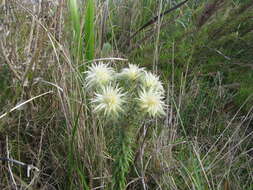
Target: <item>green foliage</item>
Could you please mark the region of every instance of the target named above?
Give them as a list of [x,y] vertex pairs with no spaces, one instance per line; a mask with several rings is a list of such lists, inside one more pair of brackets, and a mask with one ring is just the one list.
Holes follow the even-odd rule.
[[[251,95],[251,91],[249,83],[252,79],[252,69],[244,69],[245,65],[249,65],[253,58],[252,53],[253,49],[251,45],[253,41],[251,33],[252,23],[250,18],[252,17],[252,2],[243,2],[239,5],[237,7],[227,3],[220,11],[218,9],[215,16],[211,17],[206,24],[199,29],[197,36],[202,42],[197,45],[194,57],[195,61],[198,62],[200,61],[206,64],[202,64],[201,68],[205,68],[203,73],[214,72],[221,72],[224,77],[223,81],[226,84],[230,84],[239,83],[240,85],[235,98],[235,103],[239,106]],[[212,69],[206,69],[210,66],[213,65]],[[225,9],[227,14],[223,14]],[[239,63],[235,66],[233,63]]]
[[85,173],[83,170],[83,165],[80,159],[80,156],[78,151],[76,148],[76,142],[75,140],[77,137],[78,123],[80,115],[81,109],[80,109],[77,116],[76,117],[75,121],[68,144],[67,166],[68,167],[66,177],[66,189],[71,189],[69,190],[75,189],[77,188],[72,179],[72,178],[74,171],[77,173],[78,178],[80,186],[85,190],[89,190]]
[[[160,35],[161,41],[159,64],[158,66],[163,73],[165,77],[174,81],[178,89],[181,85],[181,79],[186,69],[189,72],[188,83],[194,78],[191,77],[198,75],[199,82],[203,82],[202,86],[205,86],[208,82],[211,88],[218,84],[213,82],[214,78],[219,72],[222,76],[220,85],[229,86],[237,83],[240,84],[239,89],[233,91],[236,95],[233,100],[238,109],[242,102],[251,95],[250,83],[252,76],[252,61],[253,57],[252,50],[253,36],[251,31],[252,27],[252,22],[250,18],[252,17],[252,2],[248,1],[242,2],[236,5],[226,0],[222,5],[210,6],[216,1],[211,1],[207,3],[204,1],[198,5],[198,10],[189,9],[178,19],[177,19],[167,27],[163,29]],[[135,57],[140,56],[137,60],[145,65],[144,63],[153,59],[146,57],[145,52],[150,51],[154,48],[146,45],[146,48],[142,49],[143,54],[137,54],[133,52]],[[198,24],[201,18],[206,18],[201,27]],[[210,75],[209,79],[203,76]],[[147,54],[152,58],[153,54]],[[190,6],[197,6],[190,3]]]
[[116,130],[116,133],[114,137],[115,139],[114,143],[113,148],[112,157],[113,155],[114,160],[112,172],[112,181],[111,188],[109,189],[113,189],[124,190],[126,187],[126,181],[130,166],[133,160],[133,152],[132,148],[133,136],[132,131],[133,126],[130,125],[126,123],[122,123],[123,126],[118,126]]
[[237,105],[242,105],[242,104],[246,103],[245,108],[244,106],[244,110],[247,110],[245,111],[252,109],[253,101],[253,88],[248,86],[244,86],[246,87],[241,87],[239,91],[236,95],[236,97],[235,102],[236,100]]
[[[85,69],[85,65],[83,65],[84,58],[88,61],[94,59],[95,47],[95,34],[94,23],[95,21],[94,16],[95,6],[93,0],[88,0],[87,3],[85,11],[85,16],[83,21],[82,16],[82,14],[78,4],[77,0],[69,0],[70,22],[71,20],[72,26],[73,35],[72,50],[72,55],[77,65],[81,64],[80,68],[80,72],[83,72]],[[83,32],[84,34],[84,41],[83,38]],[[85,52],[85,57],[84,54],[84,50]],[[82,23],[84,20],[84,24]]]
[[10,97],[11,92],[10,83],[11,77],[10,73],[11,74],[8,68],[9,67],[3,66],[1,70],[0,71],[0,86],[2,90],[1,89],[0,96],[0,106],[3,107],[6,102],[5,102],[8,97]]
[[[47,16],[47,12],[54,3],[47,7],[42,4],[42,9],[32,17],[29,9],[25,9],[10,1],[2,1],[0,7],[0,22],[0,38],[4,45],[5,55],[0,50],[0,95],[1,115],[12,108],[21,100],[26,100],[53,89],[52,93],[29,102],[24,110],[14,111],[0,121],[0,133],[2,156],[6,155],[6,146],[5,139],[8,134],[10,156],[21,161],[34,164],[39,167],[41,175],[35,176],[32,170],[32,179],[25,177],[25,173],[18,168],[11,168],[19,188],[44,189],[114,189],[119,190],[130,189],[195,189],[199,190],[214,189],[220,190],[225,189],[252,190],[252,150],[252,113],[253,97],[252,46],[253,42],[252,27],[252,0],[241,1],[237,0],[205,0],[189,1],[183,6],[162,18],[162,22],[152,24],[129,41],[129,37],[145,23],[158,14],[159,2],[163,3],[162,10],[167,10],[181,0],[161,1],[146,0],[136,1],[92,1],[68,0],[67,10],[64,3],[55,6],[53,18]],[[147,119],[136,104],[136,93],[140,87],[140,82],[134,85],[125,78],[116,77],[110,82],[123,89],[126,100],[121,108],[128,111],[118,117],[109,119],[94,112],[91,100],[101,91],[88,90],[82,72],[86,70],[86,65],[82,67],[85,62],[94,66],[95,51],[103,57],[124,57],[150,71],[153,67],[154,57],[158,56],[157,72],[163,81],[166,94],[166,119]],[[11,73],[13,68],[21,77],[30,61],[31,56],[36,58],[36,63],[30,65],[31,74],[28,74],[30,84],[26,86]],[[7,167],[1,167],[0,188],[14,188]],[[118,69],[124,66],[124,62],[117,62],[113,58],[109,64]],[[98,31],[103,31],[99,49],[95,45],[95,36],[100,35]],[[158,24],[162,24],[158,35]],[[158,52],[153,51],[158,46]],[[243,105],[242,110],[237,109]]]
[[81,61],[82,61],[83,46],[82,37],[82,32],[81,17],[79,8],[77,0],[69,0],[68,4],[69,6],[70,16],[70,20],[72,25],[71,29],[73,32],[72,40],[73,38],[72,47],[72,53],[77,64]]
[[95,47],[94,45],[95,41],[94,42],[95,38],[94,23],[95,22],[94,17],[95,6],[93,0],[88,0],[87,3],[85,18],[85,24],[84,28],[85,38],[85,43],[86,47],[85,52],[85,56],[86,60],[90,61],[90,60],[94,59]]

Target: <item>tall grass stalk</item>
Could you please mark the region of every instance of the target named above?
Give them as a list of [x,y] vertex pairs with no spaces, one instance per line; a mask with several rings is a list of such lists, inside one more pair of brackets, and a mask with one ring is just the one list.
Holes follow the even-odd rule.
[[84,29],[85,35],[85,46],[86,44],[85,53],[85,58],[88,62],[89,61],[94,59],[95,48],[94,46],[95,40],[94,22],[94,11],[95,7],[94,2],[93,0],[87,0],[87,4],[85,18],[85,25]]
[[82,34],[81,15],[79,9],[78,3],[77,0],[69,0],[68,6],[69,5],[70,16],[70,20],[72,28],[73,34],[72,39],[73,37],[73,42],[72,46],[71,53],[74,58],[74,60],[78,65],[82,60],[82,51],[83,49]]
[[[85,170],[86,166],[82,162],[82,155],[80,155],[80,143],[83,143],[84,135],[85,130],[79,130],[80,123],[84,123],[80,126],[84,128],[85,124],[85,120],[82,118],[86,118],[87,114],[85,106],[82,105],[85,103],[85,92],[83,91],[81,83],[83,83],[82,78],[79,77],[85,70],[84,60],[90,60],[94,59],[94,4],[93,0],[88,0],[86,5],[85,14],[81,12],[79,1],[75,0],[69,0],[69,6],[71,26],[73,33],[72,40],[73,38],[73,44],[71,44],[71,56],[74,63],[73,67],[78,68],[75,74],[71,75],[73,81],[71,94],[68,95],[71,97],[66,97],[69,107],[69,112],[72,116],[71,120],[74,121],[70,124],[68,132],[70,132],[68,143],[68,163],[67,188],[71,189],[75,189],[79,186],[83,189],[89,189],[88,184],[86,181],[86,174]],[[80,185],[76,186],[75,181],[72,180],[74,173],[79,184]],[[71,100],[76,100],[80,99],[81,98],[82,102],[81,104]],[[85,16],[82,20],[83,14]],[[81,147],[86,145],[82,144]],[[84,33],[84,39],[82,38]]]
[[[70,22],[71,20],[72,26],[72,30],[74,31],[73,38],[72,50],[72,54],[77,65],[82,65],[79,67],[80,72],[83,72],[85,69],[85,65],[83,65],[84,58],[87,61],[94,59],[95,47],[94,45],[95,41],[94,19],[94,12],[95,8],[94,1],[92,0],[88,0],[86,6],[84,17],[84,19],[82,19],[82,14],[80,9],[79,11],[79,8],[77,0],[69,0]],[[83,38],[83,32],[84,34],[84,41]],[[84,20],[84,25],[83,23]]]
[[67,185],[69,189],[75,189],[72,178],[72,174],[74,170],[77,172],[78,178],[83,188],[83,189],[88,190],[89,188],[85,178],[86,177],[84,171],[81,170],[82,163],[80,163],[81,158],[76,147],[76,139],[75,139],[77,135],[78,125],[81,112],[83,107],[81,105],[80,108],[76,117],[75,120],[71,135],[68,143],[69,147],[68,154],[68,162],[67,179],[69,180]]

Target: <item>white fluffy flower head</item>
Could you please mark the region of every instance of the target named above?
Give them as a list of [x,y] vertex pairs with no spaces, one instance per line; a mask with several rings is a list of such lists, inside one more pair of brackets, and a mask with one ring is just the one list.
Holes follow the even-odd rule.
[[97,112],[101,112],[106,116],[118,116],[119,113],[123,111],[122,104],[124,103],[124,99],[123,98],[125,95],[125,93],[122,93],[121,89],[116,86],[117,87],[114,87],[110,85],[106,86],[103,86],[101,90],[101,93],[95,93],[95,97],[96,96],[91,102],[96,104],[94,111]]
[[88,68],[88,71],[86,72],[87,76],[86,77],[86,81],[87,87],[93,87],[100,86],[100,87],[105,85],[109,83],[109,82],[113,80],[114,70],[110,67],[108,65],[104,64],[101,62],[97,63],[99,64],[94,64]]
[[122,76],[127,78],[128,79],[133,81],[139,78],[141,75],[143,71],[143,69],[138,67],[137,65],[129,64],[129,67],[128,68],[124,68],[120,74]]
[[147,89],[151,89],[155,91],[158,91],[163,93],[164,91],[162,84],[159,79],[159,77],[155,75],[150,72],[146,72],[145,70],[143,77],[142,76],[142,81],[143,87]]
[[153,117],[163,115],[165,114],[164,110],[165,104],[162,99],[163,99],[163,97],[161,93],[154,91],[151,89],[150,88],[147,92],[144,88],[139,94],[139,98],[138,99],[140,108],[150,116]]

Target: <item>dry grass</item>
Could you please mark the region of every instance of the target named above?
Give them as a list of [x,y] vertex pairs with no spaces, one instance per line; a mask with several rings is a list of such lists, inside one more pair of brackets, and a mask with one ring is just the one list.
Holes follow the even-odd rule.
[[[15,0],[1,0],[0,5],[0,72],[2,83],[0,95],[0,158],[7,158],[16,160],[37,167],[39,171],[33,168],[29,177],[27,177],[26,165],[12,164],[8,161],[2,161],[0,167],[0,189],[67,189],[106,189],[111,181],[113,159],[110,154],[110,149],[113,138],[110,124],[103,123],[90,109],[84,84],[83,73],[80,73],[80,65],[87,65],[92,63],[83,58],[77,57],[72,51],[75,45],[72,40],[73,34],[67,1],[61,0],[57,3],[52,1],[43,1],[35,5],[25,3]],[[194,102],[206,88],[202,89],[197,77],[193,77],[190,68],[191,55],[190,54],[178,88],[176,84],[175,56],[176,50],[172,48],[170,63],[172,68],[171,80],[163,80],[167,87],[167,116],[162,120],[148,120],[141,125],[136,136],[134,150],[134,160],[127,178],[127,189],[198,189],[251,190],[253,182],[252,167],[252,145],[253,141],[252,120],[252,107],[244,115],[241,109],[248,104],[247,100],[236,112],[226,112],[218,107],[225,103],[228,91],[221,85],[217,85],[214,105],[210,106],[208,115],[202,112],[209,102],[204,97],[198,102]],[[95,45],[95,57],[111,62],[115,66],[119,68],[125,65],[127,59],[120,58],[130,56],[128,47],[141,47],[138,40],[145,36],[147,32],[140,33],[136,40],[128,41],[131,35],[139,26],[138,22],[142,16],[140,8],[143,2],[124,2],[95,1],[94,36],[96,40]],[[160,17],[148,39],[144,44],[152,43],[154,48],[152,54],[153,62],[152,67],[155,72],[162,73],[159,66],[160,45],[163,41],[160,36],[164,22]],[[153,14],[158,15],[165,9],[163,2],[159,0],[158,7]],[[111,49],[107,51],[103,48],[109,37]],[[201,14],[198,25],[203,25],[206,21]],[[222,1],[214,1],[215,10],[220,6]],[[193,111],[187,111],[190,104],[194,107]],[[149,5],[152,9],[152,1],[145,1]]]

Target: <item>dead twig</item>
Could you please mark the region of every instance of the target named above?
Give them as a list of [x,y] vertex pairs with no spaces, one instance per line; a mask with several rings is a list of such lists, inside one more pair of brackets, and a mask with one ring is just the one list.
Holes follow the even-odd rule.
[[[10,175],[12,181],[16,190],[18,190],[16,182],[14,178],[13,173],[11,169],[10,162],[8,162],[8,168]],[[8,146],[8,136],[6,136],[6,148],[7,156],[6,160],[12,160],[10,158],[10,154]]]
[[169,9],[163,12],[159,15],[154,17],[151,19],[145,24],[130,36],[130,40],[134,38],[138,33],[147,27],[157,22],[159,18],[160,18],[173,11],[174,10],[175,10],[185,4],[188,0],[186,0]]

